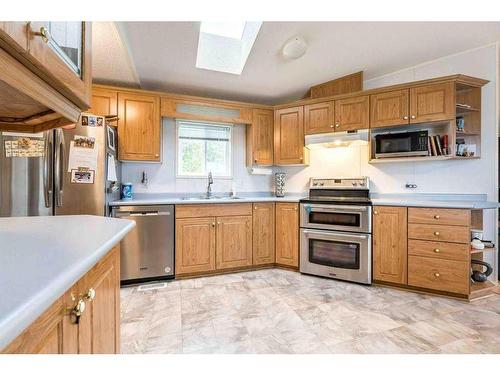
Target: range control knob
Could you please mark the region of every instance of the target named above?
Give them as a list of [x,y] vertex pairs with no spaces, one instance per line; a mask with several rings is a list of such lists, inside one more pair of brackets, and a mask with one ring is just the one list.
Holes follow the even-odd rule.
[[315,182],[314,181],[313,186],[317,186],[318,184],[319,183]]
[[365,181],[364,183],[363,181],[358,184],[361,186],[365,186]]
[[320,182],[319,184],[320,186],[324,186],[324,182]]
[[353,181],[352,184],[353,186],[357,186],[358,183],[355,181]]

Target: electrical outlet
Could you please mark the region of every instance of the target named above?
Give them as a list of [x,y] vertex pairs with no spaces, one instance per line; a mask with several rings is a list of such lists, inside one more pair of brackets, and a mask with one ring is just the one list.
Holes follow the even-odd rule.
[[417,187],[417,185],[415,184],[406,183],[405,186],[407,189],[416,189]]

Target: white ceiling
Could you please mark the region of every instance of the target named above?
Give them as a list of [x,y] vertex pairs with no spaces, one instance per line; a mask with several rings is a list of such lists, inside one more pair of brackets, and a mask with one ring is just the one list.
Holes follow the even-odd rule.
[[[500,22],[467,23],[463,22],[300,22],[264,22],[242,74],[236,75],[200,69],[195,67],[200,22],[121,22],[118,27],[119,33],[105,31],[109,26],[94,25],[94,76],[96,81],[129,84],[139,83],[142,88],[197,95],[274,104],[301,98],[305,95],[310,86],[354,72],[363,70],[365,79],[369,79],[394,71],[500,40]],[[305,55],[297,60],[287,61],[281,55],[281,48],[287,40],[296,35],[303,36],[309,45]]]

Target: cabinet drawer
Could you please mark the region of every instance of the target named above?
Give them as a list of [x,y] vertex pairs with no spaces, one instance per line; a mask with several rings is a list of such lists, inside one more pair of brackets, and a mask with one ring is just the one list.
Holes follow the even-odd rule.
[[226,204],[196,204],[176,205],[176,218],[210,217],[225,216],[252,216],[252,203],[241,203],[237,204],[233,203],[228,203]]
[[468,261],[469,257],[469,250],[470,246],[467,244],[462,244],[442,242],[432,241],[412,240],[408,240],[408,254],[412,255],[454,260],[464,261]]
[[454,209],[421,208],[408,208],[408,222],[411,223],[437,224],[444,225],[449,225],[470,226],[470,210]]
[[452,226],[442,225],[418,224],[408,224],[408,238],[412,239],[436,241],[441,241],[459,243],[470,243],[470,232],[469,227]]
[[469,269],[468,262],[432,258],[416,256],[409,256],[408,261],[408,284],[412,286],[461,294],[469,294]]

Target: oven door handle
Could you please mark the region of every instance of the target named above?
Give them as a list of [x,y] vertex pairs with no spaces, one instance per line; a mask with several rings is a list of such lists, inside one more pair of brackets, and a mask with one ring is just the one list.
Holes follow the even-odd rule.
[[[359,234],[343,234],[335,232],[336,233],[327,233],[333,237],[350,238],[367,239],[368,237],[367,235]],[[306,229],[302,230],[304,234],[320,234],[325,235],[325,231],[312,230]]]
[[346,211],[363,212],[367,211],[367,207],[365,206],[343,205],[323,205],[305,204],[304,207],[310,211],[323,212],[329,212],[333,213],[337,211]]

